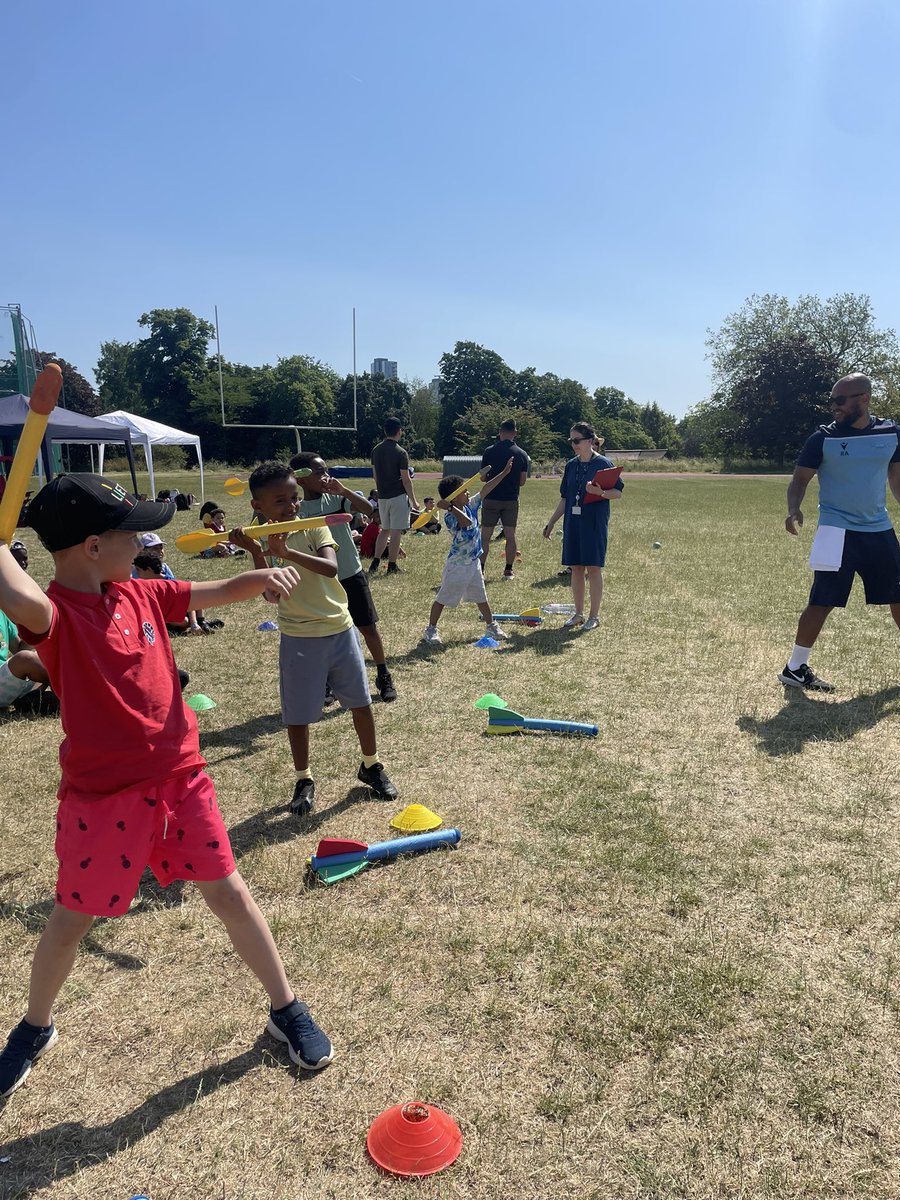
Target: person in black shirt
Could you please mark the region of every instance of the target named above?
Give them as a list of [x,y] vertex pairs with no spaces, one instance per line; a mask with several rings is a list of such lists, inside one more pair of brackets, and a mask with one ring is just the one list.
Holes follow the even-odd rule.
[[481,517],[481,530],[483,551],[481,561],[484,568],[489,552],[491,535],[499,520],[506,539],[506,564],[503,574],[503,579],[512,579],[517,549],[516,536],[519,491],[526,481],[529,464],[529,457],[516,443],[517,432],[515,420],[510,418],[500,424],[497,441],[487,448],[482,457],[482,476],[485,481],[495,477],[503,470],[510,459],[514,460],[509,474],[493,491],[490,498],[483,501]]

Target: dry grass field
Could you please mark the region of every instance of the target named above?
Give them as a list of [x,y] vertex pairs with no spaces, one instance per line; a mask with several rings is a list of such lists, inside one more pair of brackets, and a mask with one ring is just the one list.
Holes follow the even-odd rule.
[[[422,1200],[895,1198],[900,1194],[900,1006],[897,632],[885,610],[865,610],[860,594],[826,627],[812,665],[838,685],[834,696],[787,695],[777,682],[809,584],[803,545],[783,533],[784,480],[633,479],[614,511],[601,629],[572,635],[553,617],[537,630],[511,626],[512,640],[497,652],[472,647],[481,630],[473,606],[444,614],[442,649],[417,643],[439,578],[447,537],[406,539],[405,575],[373,581],[400,699],[375,708],[381,754],[406,803],[421,801],[464,832],[459,848],[375,867],[331,888],[306,885],[304,861],[324,834],[381,841],[398,806],[371,801],[354,783],[359,756],[349,717],[329,711],[312,736],[318,809],[302,823],[285,812],[294,780],[277,704],[277,636],[255,630],[273,612],[261,601],[222,611],[227,627],[212,637],[176,641],[176,659],[219,707],[200,716],[201,737],[241,870],[271,922],[298,991],[336,1042],[334,1065],[314,1078],[300,1075],[265,1032],[265,1000],[192,887],[160,890],[147,878],[128,917],[94,926],[55,1011],[61,1040],[0,1114],[0,1197],[117,1200],[144,1191],[155,1200],[312,1200],[414,1196]],[[55,880],[53,825],[60,726],[56,719],[0,719],[0,1018],[4,1032],[23,1012],[29,962]],[[430,1180],[409,1183],[380,1174],[364,1154],[365,1130],[381,1109],[413,1097],[441,1105],[458,1120],[465,1142],[457,1165]],[[570,598],[557,573],[560,542],[539,537],[558,495],[552,482],[531,482],[523,493],[522,567],[503,585],[496,546],[488,563],[488,595],[499,612]],[[524,714],[598,722],[599,738],[489,737],[472,701],[491,690]],[[170,551],[175,573],[200,578],[235,566],[185,559]],[[46,582],[50,559],[30,541],[35,576]],[[177,516],[171,535],[197,527],[196,512]],[[229,518],[239,519],[243,502],[224,498]]]

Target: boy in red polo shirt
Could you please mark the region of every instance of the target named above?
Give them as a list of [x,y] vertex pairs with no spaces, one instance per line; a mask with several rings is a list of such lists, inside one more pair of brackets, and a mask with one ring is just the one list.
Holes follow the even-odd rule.
[[334,1056],[331,1043],[293,992],[266,922],[235,867],[228,838],[200,750],[196,719],[183,700],[165,624],[182,621],[189,609],[212,607],[259,596],[275,602],[289,595],[299,578],[293,567],[252,571],[221,582],[196,583],[130,579],[139,533],[162,528],[177,511],[171,502],[139,501],[112,482],[95,475],[71,474],[47,484],[30,505],[29,522],[54,558],[54,578],[46,594],[16,563],[7,544],[0,541],[0,605],[37,650],[60,700],[63,730],[56,849],[59,865],[55,904],[34,955],[26,1018],[14,1029],[0,1058],[0,1099],[23,1084],[34,1062],[58,1040],[51,1008],[74,963],[77,947],[96,917],[125,914],[148,864],[163,887],[175,879],[191,879],[225,927],[237,952],[262,983],[271,1001],[267,1031],[288,1045],[292,1060],[311,1071],[326,1066]]

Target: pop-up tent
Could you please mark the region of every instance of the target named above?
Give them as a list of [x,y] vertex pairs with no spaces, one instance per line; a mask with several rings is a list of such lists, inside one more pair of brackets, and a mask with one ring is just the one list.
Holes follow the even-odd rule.
[[[117,410],[103,415],[103,421],[116,424],[129,433],[132,443],[143,447],[150,479],[150,494],[156,496],[156,488],[152,452],[153,445],[189,445],[194,447],[197,455],[200,473],[201,500],[205,500],[205,489],[203,461],[199,436],[184,432],[177,429],[122,410]],[[99,452],[99,467],[103,471],[104,449],[102,443]]]
[[[76,443],[85,444],[124,443],[128,459],[135,493],[137,488],[133,456],[131,435],[120,426],[103,418],[94,418],[57,406],[50,415],[46,434],[42,443],[41,454],[45,474],[48,479],[52,477],[53,467],[50,447],[52,443]],[[0,398],[0,440],[10,443],[20,437],[29,410],[27,397],[19,393]]]

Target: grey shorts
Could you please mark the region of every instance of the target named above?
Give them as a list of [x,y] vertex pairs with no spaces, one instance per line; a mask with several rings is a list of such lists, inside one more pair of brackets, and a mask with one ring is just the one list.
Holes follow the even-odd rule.
[[405,530],[409,528],[410,520],[410,510],[409,499],[405,491],[402,495],[386,499],[379,498],[378,507],[380,522],[383,529],[388,531],[395,530]]
[[499,523],[505,528],[515,528],[517,524],[519,505],[518,501],[493,501],[487,498],[482,505],[480,521],[483,527],[488,527],[492,530]]
[[280,693],[283,725],[310,725],[321,719],[327,682],[331,684],[334,694],[345,709],[361,708],[371,704],[367,672],[355,628],[350,628],[340,633],[324,637],[293,637],[282,633],[280,645]]

